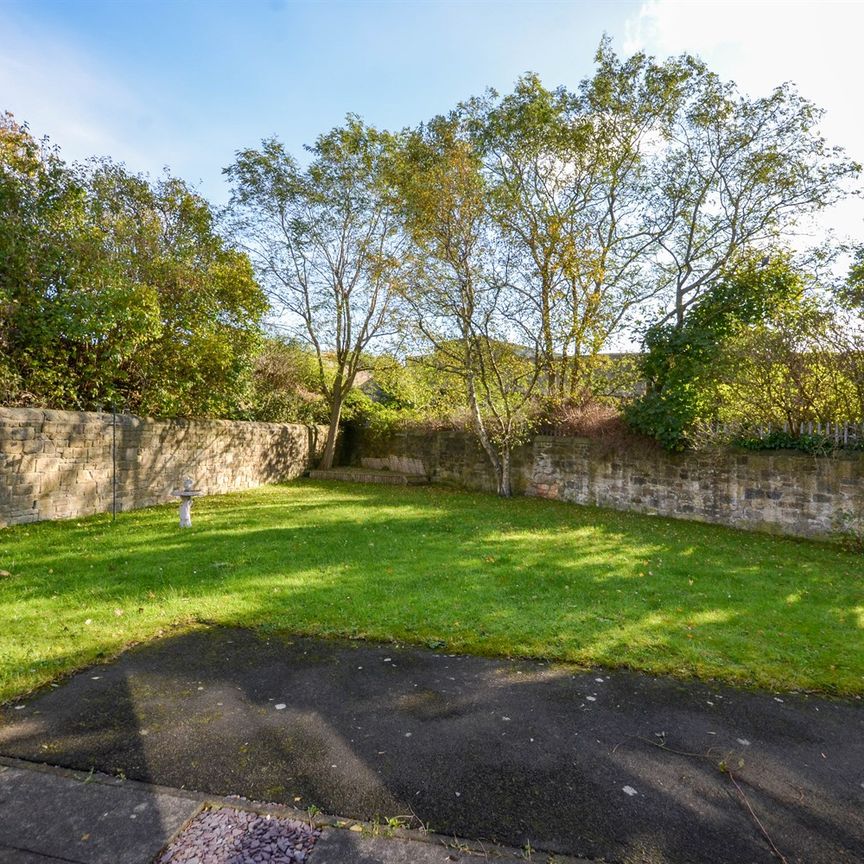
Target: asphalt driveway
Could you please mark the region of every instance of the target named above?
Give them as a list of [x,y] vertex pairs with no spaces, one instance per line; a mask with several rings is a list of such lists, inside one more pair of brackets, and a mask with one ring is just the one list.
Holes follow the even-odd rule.
[[864,703],[790,694],[761,693],[618,671],[586,671],[538,662],[495,660],[366,643],[264,637],[248,631],[215,628],[168,638],[131,650],[114,663],[88,669],[57,688],[0,709],[0,754],[220,795],[237,795],[361,819],[394,819],[443,833],[613,862],[770,862],[782,855],[790,862],[837,864],[864,861]]

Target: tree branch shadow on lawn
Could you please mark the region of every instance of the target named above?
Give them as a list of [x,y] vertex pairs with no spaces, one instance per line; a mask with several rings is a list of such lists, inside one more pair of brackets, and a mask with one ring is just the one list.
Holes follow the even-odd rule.
[[[771,539],[709,526],[695,526],[705,539],[704,550],[680,541],[680,523],[562,505],[572,518],[572,537],[562,540],[548,518],[549,502],[531,502],[535,523],[512,524],[511,502],[482,498],[501,518],[479,532],[467,517],[477,496],[436,492],[418,496],[324,489],[321,501],[285,500],[288,489],[276,487],[254,503],[242,494],[211,499],[196,513],[192,531],[178,531],[163,507],[126,514],[117,526],[92,521],[34,526],[52,540],[31,551],[26,566],[32,572],[52,572],[27,586],[28,598],[16,626],[24,633],[42,625],[58,594],[67,600],[52,626],[68,628],[58,644],[69,649],[48,667],[57,670],[93,661],[97,656],[87,639],[88,620],[109,631],[102,649],[106,655],[177,625],[201,620],[299,632],[405,640],[419,644],[444,642],[455,649],[491,654],[557,657],[572,661],[634,666],[660,672],[715,674],[728,680],[759,681],[760,670],[770,670],[772,685],[789,677],[789,647],[804,641],[811,667],[794,670],[800,683],[841,662],[835,673],[854,683],[855,643],[835,627],[813,634],[812,603],[829,606],[837,600],[823,571],[807,564],[806,543],[796,573],[764,576]],[[718,561],[709,584],[686,578],[693,558],[710,556],[712,536],[727,540],[741,538],[740,559]],[[71,565],[89,554],[94,562],[84,576]],[[745,559],[746,546],[770,544],[751,561]],[[84,646],[76,663],[70,660],[78,636]],[[789,603],[791,588],[807,598],[805,603]],[[674,574],[657,583],[651,567]],[[272,527],[274,508],[278,509],[285,527]],[[754,581],[758,580],[758,606],[753,599]]]
[[[24,633],[43,625],[55,596],[67,598],[55,627],[69,628],[59,645],[71,647],[93,624],[110,631],[102,648],[107,654],[178,624],[202,620],[300,632],[403,640],[421,644],[442,641],[455,649],[491,654],[557,657],[572,661],[634,666],[660,672],[716,674],[728,680],[760,681],[760,670],[771,670],[763,684],[783,683],[793,649],[807,643],[810,669],[797,669],[799,680],[815,679],[830,665],[854,681],[855,643],[835,627],[813,634],[812,603],[835,604],[830,583],[812,568],[765,583],[765,556],[747,561],[743,550],[737,568],[720,561],[711,580],[684,578],[698,550],[649,529],[652,521],[643,518],[629,534],[600,525],[573,526],[585,538],[558,543],[554,529],[538,519],[526,549],[499,525],[474,534],[443,507],[418,515],[413,497],[386,500],[386,515],[376,516],[373,506],[381,497],[352,494],[327,499],[326,506],[300,502],[274,505],[284,522],[310,521],[281,527],[251,527],[263,508],[221,498],[196,516],[191,532],[163,524],[155,541],[145,528],[167,521],[165,507],[126,516],[145,524],[118,543],[103,544],[118,536],[109,524],[101,526],[103,547],[91,541],[92,525],[85,521],[30,556],[29,568],[53,574],[27,586],[27,603],[16,625]],[[337,513],[342,503],[355,508],[360,500],[371,508],[359,522],[349,523]],[[70,572],[69,556],[92,555],[92,573]],[[674,570],[672,581],[656,582],[650,569]],[[75,666],[97,659],[92,646],[83,649]],[[788,603],[791,589],[808,594],[806,603]],[[70,669],[69,649],[50,667]],[[758,580],[758,607],[753,600],[754,580]],[[712,526],[699,526],[706,531],[706,549]]]

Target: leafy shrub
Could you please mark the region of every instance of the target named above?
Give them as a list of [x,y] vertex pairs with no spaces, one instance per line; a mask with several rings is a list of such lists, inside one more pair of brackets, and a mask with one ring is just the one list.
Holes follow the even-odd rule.
[[626,407],[624,415],[633,428],[656,439],[668,450],[681,450],[693,445],[698,426],[716,419],[721,398],[724,365],[731,361],[726,346],[748,327],[765,320],[776,310],[800,295],[802,288],[801,276],[792,267],[787,258],[780,256],[771,261],[747,259],[736,268],[722,274],[698,301],[691,306],[682,322],[656,324],[648,330],[645,339],[646,352],[641,359],[641,371],[647,386],[646,393]]
[[170,416],[235,416],[239,411],[249,383],[250,359],[256,351],[266,300],[246,256],[230,247],[219,233],[213,208],[190,186],[166,174],[155,182],[105,158],[71,166],[62,161],[56,149],[33,139],[25,126],[0,113],[0,352],[4,368],[0,395],[8,402],[26,402],[53,408],[91,410],[114,402],[137,413]]

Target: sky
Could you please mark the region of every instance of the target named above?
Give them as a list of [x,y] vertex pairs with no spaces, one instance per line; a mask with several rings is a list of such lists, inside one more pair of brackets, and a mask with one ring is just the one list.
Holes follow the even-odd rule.
[[[69,160],[109,154],[134,170],[156,174],[166,165],[219,205],[228,199],[222,172],[237,152],[275,134],[296,152],[353,111],[374,125],[394,129],[414,125],[491,86],[505,92],[524,71],[536,71],[547,85],[575,86],[592,71],[594,51],[605,32],[621,55],[640,50],[662,57],[689,51],[702,57],[711,68],[752,96],[765,94],[782,81],[790,81],[826,112],[822,127],[825,137],[864,163],[864,116],[859,95],[864,2],[727,2],[658,0],[493,2],[489,0],[425,0],[332,2],[152,0],[0,0],[0,110],[9,110],[37,135],[49,135]],[[864,200],[836,207],[823,222],[841,233],[864,240]]]

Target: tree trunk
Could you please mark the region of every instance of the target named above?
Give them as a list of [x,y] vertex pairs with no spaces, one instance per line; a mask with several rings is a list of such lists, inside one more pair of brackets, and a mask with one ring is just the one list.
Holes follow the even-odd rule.
[[332,468],[341,415],[341,411],[343,398],[338,386],[334,388],[333,401],[331,409],[328,432],[324,450],[319,466],[320,469],[327,470]]
[[[469,403],[471,409],[475,432],[483,449],[488,457],[494,472],[498,494],[509,498],[509,491],[503,491],[505,487],[503,480],[505,473],[503,465],[498,453],[490,440],[484,424],[477,399],[473,378],[469,377],[466,383]],[[507,489],[509,490],[509,451],[507,451],[508,463],[506,471],[507,477]]]
[[502,497],[512,497],[511,464],[511,453],[509,447],[505,447],[499,455],[500,472],[498,479],[498,495]]

